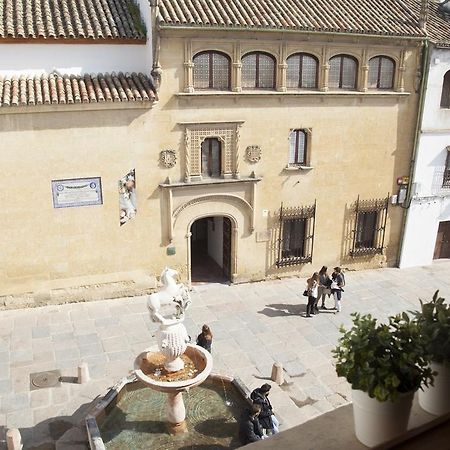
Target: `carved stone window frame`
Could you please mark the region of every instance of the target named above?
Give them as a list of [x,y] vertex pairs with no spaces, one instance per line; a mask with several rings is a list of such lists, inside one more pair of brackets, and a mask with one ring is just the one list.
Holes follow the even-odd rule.
[[203,180],[201,166],[201,147],[204,140],[210,138],[216,138],[222,143],[221,154],[222,161],[221,168],[221,178],[225,179],[240,178],[239,167],[239,161],[240,157],[239,152],[240,128],[244,121],[234,121],[232,122],[204,122],[200,123],[184,122],[179,124],[185,127],[185,156],[184,160],[185,166],[185,182],[199,181]]

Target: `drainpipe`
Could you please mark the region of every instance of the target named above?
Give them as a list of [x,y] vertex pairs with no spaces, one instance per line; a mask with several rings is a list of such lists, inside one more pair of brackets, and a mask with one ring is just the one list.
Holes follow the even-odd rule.
[[407,194],[404,204],[404,212],[401,233],[401,238],[397,261],[397,265],[399,267],[405,238],[405,232],[407,224],[408,224],[409,216],[408,212],[411,205],[412,197],[412,187],[416,169],[416,162],[417,156],[421,133],[424,108],[426,87],[427,87],[431,56],[428,40],[425,40],[423,44],[422,65],[422,77],[420,90],[418,114],[415,132],[412,155],[410,163],[410,170]]

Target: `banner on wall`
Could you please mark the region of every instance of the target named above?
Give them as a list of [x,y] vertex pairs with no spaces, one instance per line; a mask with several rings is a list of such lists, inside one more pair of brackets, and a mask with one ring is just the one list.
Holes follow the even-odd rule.
[[123,177],[119,181],[119,198],[120,220],[120,227],[136,216],[137,209],[136,198],[136,188],[135,169],[132,169]]
[[93,178],[82,178],[58,180],[52,180],[52,195],[54,208],[78,207],[83,206],[100,205],[103,203],[102,196],[101,177],[95,177]]

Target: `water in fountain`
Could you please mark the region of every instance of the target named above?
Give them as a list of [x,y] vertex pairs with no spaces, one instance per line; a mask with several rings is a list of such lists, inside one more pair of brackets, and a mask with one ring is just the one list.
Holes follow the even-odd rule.
[[[165,422],[165,394],[152,390],[139,382],[131,384],[116,405],[108,413],[100,429],[107,450],[154,450],[158,449],[171,450],[187,450],[201,445],[211,450],[218,449],[232,449],[237,448],[241,445],[238,440],[238,421],[241,413],[247,405],[237,389],[228,381],[215,381],[208,379],[201,385],[189,391],[185,398],[187,417],[188,433],[182,433],[174,436],[167,433]],[[226,405],[227,400],[231,405]]]
[[229,399],[227,395],[227,393],[224,379],[222,377],[220,380],[222,384],[224,396],[226,406],[232,406],[232,402]]

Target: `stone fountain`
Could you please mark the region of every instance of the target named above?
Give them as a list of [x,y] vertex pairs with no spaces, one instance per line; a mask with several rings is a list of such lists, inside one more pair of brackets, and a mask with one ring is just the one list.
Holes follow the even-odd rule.
[[188,289],[182,284],[176,282],[175,277],[179,274],[174,270],[166,267],[161,275],[162,289],[158,292],[150,295],[147,304],[152,321],[160,325],[156,334],[157,346],[148,348],[137,357],[134,364],[136,377],[151,388],[167,394],[166,407],[166,419],[169,432],[173,434],[187,431],[185,419],[186,413],[182,394],[206,380],[212,369],[212,358],[209,352],[201,347],[189,343],[190,339],[183,323],[186,311],[191,304],[191,300]]

